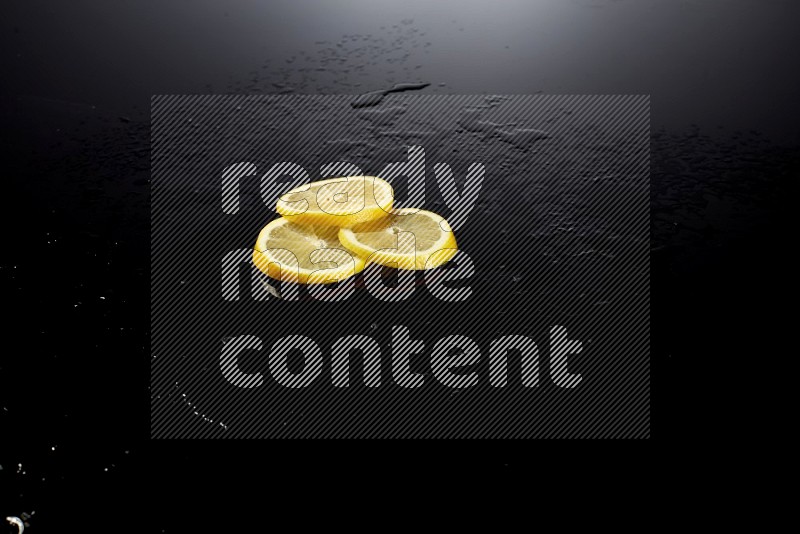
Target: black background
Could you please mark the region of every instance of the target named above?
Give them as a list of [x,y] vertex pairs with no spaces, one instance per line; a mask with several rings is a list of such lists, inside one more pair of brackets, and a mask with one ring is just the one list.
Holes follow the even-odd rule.
[[[788,184],[798,173],[798,95],[796,9],[791,1],[609,1],[593,0],[521,2],[175,2],[5,2],[0,17],[0,114],[5,182],[2,269],[6,343],[0,366],[0,515],[32,514],[30,531],[52,531],[79,518],[100,532],[123,522],[139,522],[154,531],[176,531],[193,521],[212,531],[227,520],[234,525],[286,498],[335,494],[347,480],[363,486],[413,477],[424,487],[445,492],[455,477],[489,475],[494,485],[551,481],[549,468],[577,470],[595,483],[605,472],[647,474],[694,459],[710,465],[729,442],[764,430],[760,410],[753,405],[754,387],[766,377],[738,375],[744,364],[775,356],[781,327],[777,306],[787,299],[784,276],[793,252],[788,236]],[[358,93],[410,81],[428,81],[432,93],[647,93],[652,95],[652,427],[653,445],[624,444],[626,461],[581,446],[530,442],[410,443],[388,444],[341,442],[150,443],[147,439],[149,98],[157,93],[244,92]],[[246,493],[241,486],[248,479],[263,486],[262,492]],[[327,49],[346,49],[343,61]]]

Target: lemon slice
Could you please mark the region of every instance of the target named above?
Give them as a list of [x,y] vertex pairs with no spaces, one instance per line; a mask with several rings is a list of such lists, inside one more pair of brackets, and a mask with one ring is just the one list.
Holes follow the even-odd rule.
[[313,182],[291,190],[280,197],[277,203],[277,212],[297,223],[342,227],[347,227],[386,216],[392,205],[394,194],[391,185],[380,178],[369,176],[349,176]]
[[365,265],[365,259],[343,247],[338,238],[338,229],[333,227],[299,224],[293,222],[286,218],[280,218],[271,222],[262,229],[257,239],[253,256],[254,264],[263,272],[272,278],[305,284],[325,284],[340,281],[363,270]]
[[421,270],[434,268],[447,262],[456,254],[457,247],[454,235],[447,221],[439,215],[428,211],[412,209],[397,209],[386,217],[339,230],[339,240],[347,248],[372,262],[397,268]]

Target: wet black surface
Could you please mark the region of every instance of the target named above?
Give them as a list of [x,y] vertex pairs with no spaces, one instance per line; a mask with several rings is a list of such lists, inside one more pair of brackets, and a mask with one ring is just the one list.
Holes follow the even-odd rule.
[[[648,279],[646,266],[649,257],[648,100],[639,96],[614,99],[561,96],[431,96],[407,91],[354,110],[352,95],[304,98],[296,96],[189,99],[158,98],[154,101],[151,266],[152,436],[157,437],[468,437],[648,436]],[[433,210],[448,218],[459,243],[459,255],[469,256],[475,271],[469,283],[471,295],[462,302],[442,302],[423,288],[406,294],[404,299],[390,303],[374,298],[363,287],[345,300],[319,302],[302,290],[299,303],[255,299],[245,280],[236,303],[219,297],[219,261],[233,251],[252,247],[252,239],[273,216],[257,175],[267,172],[263,162],[290,161],[306,169],[315,181],[323,164],[345,160],[367,174],[390,178],[386,167],[409,158],[407,144],[423,152],[427,175],[418,183],[395,179],[395,205]],[[327,350],[340,337],[358,332],[378,340],[388,360],[391,328],[403,325],[426,347],[410,363],[412,370],[426,374],[423,387],[408,392],[397,388],[330,390],[327,365],[312,385],[297,392],[271,385],[233,393],[219,370],[219,342],[247,333],[272,344],[274,335],[302,334]],[[571,370],[585,375],[580,389],[566,394],[547,377],[535,392],[525,391],[516,376],[504,390],[488,387],[488,362],[484,356],[483,383],[462,392],[438,385],[426,362],[435,343],[447,335],[467,335],[486,352],[492,340],[505,335],[524,335],[549,352],[548,331],[560,324],[591,353]],[[434,166],[445,162],[459,181],[476,162],[486,170],[470,216],[444,203]],[[261,165],[256,177],[239,179],[239,211],[234,215],[220,211],[220,169],[238,160]],[[242,369],[261,372],[263,359],[255,352],[240,358]]]
[[[374,445],[338,444],[313,448],[275,444],[151,443],[147,441],[149,97],[156,93],[219,92],[302,93],[362,93],[385,90],[399,83],[430,83],[427,93],[648,93],[652,95],[652,307],[653,439],[667,445],[666,464],[708,438],[732,438],[760,427],[755,410],[747,404],[749,384],[733,379],[738,360],[776,353],[769,333],[780,327],[776,304],[787,299],[782,277],[791,261],[788,184],[798,175],[798,78],[789,52],[797,46],[789,2],[587,2],[546,2],[430,7],[421,3],[361,4],[351,0],[334,9],[315,3],[302,9],[295,3],[198,3],[190,9],[183,2],[132,4],[19,2],[3,5],[0,122],[6,179],[5,242],[1,268],[9,347],[0,361],[0,433],[0,516],[29,514],[30,532],[52,532],[80,516],[100,525],[139,520],[154,532],[175,532],[188,522],[205,524],[219,509],[237,520],[253,501],[229,490],[246,476],[269,481],[286,494],[299,489],[312,473],[330,480],[352,477],[384,461],[399,471],[413,467],[440,476],[466,466],[500,480],[522,479],[545,463],[541,449],[522,443],[495,445],[409,445],[403,458]],[[146,498],[132,488],[134,480],[145,485]],[[159,504],[152,509],[130,505],[143,500]]]

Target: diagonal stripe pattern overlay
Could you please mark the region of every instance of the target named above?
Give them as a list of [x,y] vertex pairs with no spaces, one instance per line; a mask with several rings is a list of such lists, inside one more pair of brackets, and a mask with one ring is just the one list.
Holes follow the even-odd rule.
[[[353,95],[160,95],[152,98],[151,283],[151,437],[156,438],[648,438],[650,434],[649,97],[622,95],[430,95],[396,93],[371,106],[353,106]],[[270,281],[252,266],[252,249],[260,229],[275,218],[276,196],[300,184],[345,174],[380,176],[388,167],[397,207],[423,208],[442,215],[452,223],[460,251],[449,265],[429,272],[402,273],[374,265],[347,282],[311,288]],[[402,172],[402,163],[422,169],[424,179],[415,180]],[[483,166],[482,183],[477,184],[476,163]],[[457,271],[460,279],[433,282]]]

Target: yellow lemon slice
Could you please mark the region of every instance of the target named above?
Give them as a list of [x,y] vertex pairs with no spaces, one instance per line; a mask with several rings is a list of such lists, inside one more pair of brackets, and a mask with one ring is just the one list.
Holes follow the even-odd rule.
[[444,264],[454,256],[457,250],[455,237],[447,221],[439,215],[428,211],[412,209],[398,209],[383,218],[339,230],[339,241],[347,248],[372,262],[402,269],[430,269]]
[[343,247],[338,238],[338,229],[334,227],[300,224],[295,223],[286,218],[280,218],[271,222],[262,229],[255,245],[253,259],[256,266],[271,278],[304,284],[325,284],[343,280],[363,270],[365,265],[365,259]]
[[280,197],[277,203],[277,212],[297,223],[341,227],[349,227],[356,224],[385,217],[392,206],[394,194],[391,184],[379,178],[370,176],[349,176],[313,182],[291,190]]

